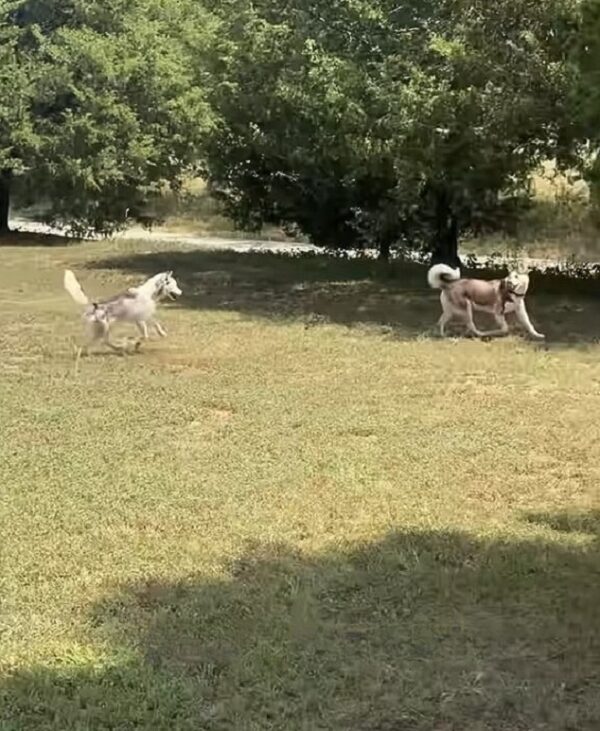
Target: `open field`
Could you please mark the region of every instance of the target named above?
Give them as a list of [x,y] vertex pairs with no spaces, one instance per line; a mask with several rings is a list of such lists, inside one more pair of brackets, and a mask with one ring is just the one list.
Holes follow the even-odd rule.
[[[204,251],[123,241],[52,247],[26,246],[0,248],[0,456],[2,493],[0,730],[104,731],[130,729],[288,731],[591,731],[600,727],[600,346],[600,302],[593,289],[550,277],[534,276],[528,306],[535,325],[549,336],[545,347],[514,337],[487,343],[463,339],[440,341],[432,330],[439,313],[437,296],[424,287],[424,270],[402,264],[389,271],[369,262]],[[76,361],[74,351],[81,325],[76,307],[62,291],[62,269],[73,267],[89,294],[111,293],[161,269],[173,268],[186,296],[160,317],[171,335],[126,358],[103,353]]]

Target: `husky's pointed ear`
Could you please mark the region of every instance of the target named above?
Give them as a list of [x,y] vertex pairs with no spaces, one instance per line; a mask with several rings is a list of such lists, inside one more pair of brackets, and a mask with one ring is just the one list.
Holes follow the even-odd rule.
[[167,270],[167,275],[168,277],[172,277],[173,275],[173,270],[169,270],[168,272]]

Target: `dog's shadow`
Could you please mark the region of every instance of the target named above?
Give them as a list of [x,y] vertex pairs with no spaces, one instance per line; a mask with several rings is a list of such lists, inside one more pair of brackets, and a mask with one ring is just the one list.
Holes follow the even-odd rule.
[[125,358],[143,355],[147,347],[148,343],[138,338],[129,338],[125,337],[117,341],[113,341],[113,347],[100,343],[89,346],[73,342],[72,344],[74,357],[77,361],[90,358],[103,358],[110,357]]

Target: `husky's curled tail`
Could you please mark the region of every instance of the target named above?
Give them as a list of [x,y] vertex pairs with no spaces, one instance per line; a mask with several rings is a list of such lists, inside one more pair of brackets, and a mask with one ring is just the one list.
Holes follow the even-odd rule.
[[445,264],[440,264],[433,265],[429,270],[427,276],[427,280],[430,287],[434,289],[443,289],[451,283],[460,279],[460,270],[457,268],[453,268]]

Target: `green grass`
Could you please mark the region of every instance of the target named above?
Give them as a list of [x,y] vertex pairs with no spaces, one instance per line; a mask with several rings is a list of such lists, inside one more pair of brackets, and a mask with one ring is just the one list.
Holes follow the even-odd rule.
[[[177,250],[140,243],[106,243],[81,246],[2,248],[0,276],[0,463],[2,467],[2,522],[0,727],[2,731],[135,729],[425,731],[593,731],[600,723],[600,589],[598,488],[600,429],[600,302],[565,294],[565,283],[539,277],[532,283],[531,315],[550,342],[543,348],[516,336],[489,343],[461,339],[441,341],[431,333],[440,304],[423,285],[423,270],[399,266],[390,272],[371,263]],[[76,360],[73,352],[80,333],[79,313],[60,288],[64,266],[75,268],[86,290],[96,295],[114,291],[171,264],[187,295],[178,305],[165,306],[162,318],[171,335],[126,358],[104,353]]]

